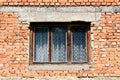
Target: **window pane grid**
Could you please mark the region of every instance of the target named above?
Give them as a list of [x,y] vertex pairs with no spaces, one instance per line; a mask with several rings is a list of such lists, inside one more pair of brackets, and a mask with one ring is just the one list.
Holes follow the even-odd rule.
[[52,62],[66,62],[67,59],[65,58],[67,58],[66,53],[66,28],[52,28]]
[[72,28],[72,62],[86,62],[86,33],[85,28]]
[[35,28],[35,34],[34,47],[34,54],[35,52],[34,57],[34,62],[48,62],[48,28]]

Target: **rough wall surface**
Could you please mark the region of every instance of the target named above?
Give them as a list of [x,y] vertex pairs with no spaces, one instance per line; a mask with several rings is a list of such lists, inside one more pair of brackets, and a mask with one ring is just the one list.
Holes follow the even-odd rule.
[[[53,79],[53,78],[44,78],[48,76],[74,76],[69,79],[69,77],[67,78],[61,78],[62,80],[67,79],[65,80],[83,80],[77,78],[75,77],[96,77],[96,78],[90,78],[89,79],[90,80],[119,80],[119,78],[115,77],[97,77],[95,76],[120,76],[120,5],[120,1],[118,0],[0,0],[0,53],[0,76],[1,76],[0,80],[4,80],[6,76],[6,80],[13,80],[17,78],[17,80],[21,79],[26,80],[33,79],[29,78],[22,78],[25,77],[35,77],[34,79],[49,80]],[[30,65],[29,64],[29,33],[30,31],[28,27],[30,26],[30,22],[34,22],[59,21],[79,21],[84,21],[91,22],[90,29],[91,44],[90,55],[90,61],[88,65],[90,65],[88,69],[74,70],[53,70],[29,69]],[[41,76],[45,76],[45,77],[41,78],[37,78]],[[82,79],[85,80],[87,80],[88,78],[84,79],[85,78]],[[54,77],[55,80],[56,80],[56,77]],[[13,77],[9,77],[11,76],[15,76]],[[15,77],[16,76],[20,76],[19,77]]]
[[79,70],[75,71],[71,70],[60,71],[52,70],[29,70],[29,28],[29,24],[21,22],[19,19],[19,13],[15,12],[2,12],[1,10],[0,15],[0,60],[0,76],[27,76],[31,77],[44,76],[120,76],[120,33],[120,13],[115,13],[107,12],[101,13],[101,15],[100,20],[91,22],[91,47],[90,58],[90,62],[89,64],[91,65],[89,69],[87,70]]

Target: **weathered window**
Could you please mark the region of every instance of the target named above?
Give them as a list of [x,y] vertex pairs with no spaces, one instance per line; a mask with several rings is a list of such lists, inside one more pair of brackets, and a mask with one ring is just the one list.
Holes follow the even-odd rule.
[[84,24],[76,23],[78,24],[72,23],[53,23],[55,24],[51,23],[42,24],[38,23],[36,24],[32,24],[31,31],[31,37],[30,54],[31,52],[30,60],[32,64],[35,63],[44,63],[48,64],[55,63],[64,63],[68,64],[77,63],[83,63],[88,62],[89,44],[89,26],[88,24]]

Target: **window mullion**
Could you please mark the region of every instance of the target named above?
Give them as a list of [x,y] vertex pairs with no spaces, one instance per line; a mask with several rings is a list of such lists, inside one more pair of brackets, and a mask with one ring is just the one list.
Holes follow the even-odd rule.
[[50,39],[52,39],[51,35],[52,37],[51,28],[49,28],[49,61],[51,64],[51,60],[52,48],[52,40]]
[[67,58],[68,64],[71,64],[71,31],[69,26],[67,29]]

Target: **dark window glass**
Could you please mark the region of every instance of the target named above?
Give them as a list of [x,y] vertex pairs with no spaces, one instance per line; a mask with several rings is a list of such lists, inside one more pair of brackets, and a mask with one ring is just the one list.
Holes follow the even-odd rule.
[[86,62],[86,33],[85,28],[72,28],[72,61],[75,62]]
[[48,28],[35,28],[35,33],[34,46],[34,61],[37,62],[48,62]]
[[66,28],[62,28],[56,27],[58,28],[52,28],[52,62],[66,62],[67,58],[66,51]]

